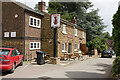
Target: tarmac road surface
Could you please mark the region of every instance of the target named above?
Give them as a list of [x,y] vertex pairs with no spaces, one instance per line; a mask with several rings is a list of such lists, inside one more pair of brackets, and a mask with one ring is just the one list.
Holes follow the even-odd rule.
[[110,78],[111,76],[112,63],[115,58],[115,56],[112,57],[114,58],[93,58],[83,61],[78,62],[70,65],[69,66],[53,65],[49,64],[41,65],[28,64],[24,64],[24,66],[19,66],[21,67],[16,68],[15,72],[11,74],[7,73],[3,73],[2,77],[5,78],[67,78],[71,79],[76,78]]

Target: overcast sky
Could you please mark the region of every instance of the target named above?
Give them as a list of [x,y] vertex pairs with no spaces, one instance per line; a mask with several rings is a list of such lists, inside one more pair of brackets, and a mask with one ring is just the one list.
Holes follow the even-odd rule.
[[[111,21],[113,16],[116,12],[118,8],[118,4],[119,0],[88,0],[93,3],[91,4],[94,4],[94,9],[98,9],[97,8],[101,11],[99,11],[99,16],[101,16],[101,19],[102,17],[104,23],[106,23],[104,24],[109,26],[105,29],[105,31],[110,33],[111,35],[112,33],[112,21]],[[35,4],[36,4],[42,0],[30,0],[29,1],[27,0],[15,0],[21,2],[27,5],[32,8],[34,8]],[[43,0],[44,1],[47,3],[50,1],[48,0]],[[48,4],[47,5],[48,7]]]

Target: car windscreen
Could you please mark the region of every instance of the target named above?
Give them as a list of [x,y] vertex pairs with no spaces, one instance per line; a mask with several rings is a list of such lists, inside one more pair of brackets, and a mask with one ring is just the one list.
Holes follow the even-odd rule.
[[104,50],[104,53],[110,53],[110,50]]
[[0,55],[8,55],[9,54],[10,50],[4,49],[0,49]]

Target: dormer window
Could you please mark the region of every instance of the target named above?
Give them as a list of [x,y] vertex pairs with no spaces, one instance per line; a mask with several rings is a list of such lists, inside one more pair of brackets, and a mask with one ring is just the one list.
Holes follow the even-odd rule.
[[77,29],[74,29],[75,35],[76,37],[77,35]]
[[66,30],[66,26],[67,25],[63,24],[63,29],[62,33],[65,34],[67,34]]

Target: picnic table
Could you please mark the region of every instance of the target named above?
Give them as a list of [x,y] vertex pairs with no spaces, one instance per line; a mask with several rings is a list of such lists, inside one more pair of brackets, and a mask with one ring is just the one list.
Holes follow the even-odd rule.
[[78,57],[79,60],[80,58],[82,55],[82,54],[78,52],[74,52],[74,54],[77,58]]
[[64,53],[64,59],[66,56],[67,60],[70,60],[72,55],[74,54],[71,53]]

